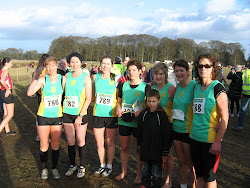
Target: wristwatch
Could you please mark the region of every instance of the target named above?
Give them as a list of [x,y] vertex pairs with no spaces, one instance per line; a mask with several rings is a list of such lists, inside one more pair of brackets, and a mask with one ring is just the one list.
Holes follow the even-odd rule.
[[82,118],[83,118],[84,115],[79,114],[78,116]]

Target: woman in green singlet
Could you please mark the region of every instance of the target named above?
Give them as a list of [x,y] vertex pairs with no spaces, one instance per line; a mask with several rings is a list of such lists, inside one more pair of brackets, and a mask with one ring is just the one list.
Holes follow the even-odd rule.
[[37,114],[37,120],[38,124],[37,126],[37,130],[40,140],[40,158],[42,165],[41,178],[45,180],[48,179],[47,159],[48,155],[49,141],[49,137],[51,134],[52,159],[52,167],[51,172],[54,179],[59,179],[60,175],[57,169],[57,165],[59,156],[59,145],[61,136],[62,128],[62,108],[61,101],[63,90],[65,83],[65,79],[60,76],[57,72],[58,65],[55,58],[48,56],[45,60],[45,66],[48,74],[35,78],[32,82],[28,89],[27,94],[28,96],[32,96],[34,94],[41,88],[41,100]]
[[[85,140],[88,121],[87,114],[87,110],[91,101],[92,95],[92,89],[90,76],[83,72],[81,68],[82,63],[83,59],[79,53],[72,53],[66,58],[69,59],[70,65],[73,71],[66,74],[65,99],[63,105],[63,123],[68,145],[68,152],[70,161],[70,165],[68,171],[64,174],[67,176],[71,176],[78,169],[77,174],[77,178],[81,178],[85,175],[86,151]],[[80,165],[79,168],[77,166],[75,162],[76,151],[75,150],[75,144],[77,143],[79,150]]]
[[[93,112],[93,128],[96,141],[97,145],[97,149],[100,162],[100,168],[94,173],[104,176],[109,176],[112,171],[112,164],[115,152],[115,148],[114,139],[117,127],[118,127],[117,120],[116,109],[117,95],[117,91],[115,81],[115,75],[111,71],[113,63],[112,57],[108,55],[102,57],[100,62],[101,72],[94,75],[92,79],[93,87],[92,98],[95,102]],[[107,152],[108,162],[105,166],[105,149],[104,144],[105,140],[104,136],[106,130]]]
[[179,169],[180,185],[181,188],[187,188],[187,184],[188,168],[190,171],[190,176],[193,188],[195,188],[195,174],[190,151],[190,141],[189,134],[190,134],[193,117],[193,92],[195,84],[195,81],[189,79],[189,64],[184,60],[177,60],[173,66],[175,75],[179,83],[177,87],[173,102],[173,116],[172,114],[173,122],[173,142],[179,165]]
[[218,167],[221,150],[221,143],[227,127],[229,117],[228,108],[228,100],[227,96],[226,91],[223,85],[217,80],[219,75],[218,70],[218,63],[217,59],[210,54],[201,54],[197,59],[194,65],[197,84],[194,89],[193,110],[193,120],[191,129],[190,140],[190,147],[192,159],[195,170],[197,181],[197,187],[205,187],[212,188],[217,187],[216,176],[216,172]]

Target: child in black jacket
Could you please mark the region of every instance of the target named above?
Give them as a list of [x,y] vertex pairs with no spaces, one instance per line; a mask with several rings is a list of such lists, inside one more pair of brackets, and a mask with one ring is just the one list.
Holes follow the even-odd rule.
[[147,94],[147,108],[143,110],[140,114],[138,122],[137,135],[137,140],[140,151],[140,157],[141,161],[144,161],[144,166],[142,174],[142,183],[140,187],[151,187],[151,174],[153,177],[153,187],[162,187],[163,183],[161,167],[165,168],[166,161],[166,157],[168,154],[172,144],[171,135],[171,128],[170,123],[166,114],[162,107],[159,105],[160,101],[160,95],[157,90],[151,89]]

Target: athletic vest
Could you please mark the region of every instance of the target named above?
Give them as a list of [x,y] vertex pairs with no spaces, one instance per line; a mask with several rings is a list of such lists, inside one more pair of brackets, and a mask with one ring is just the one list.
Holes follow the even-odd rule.
[[193,79],[185,88],[181,88],[180,82],[179,85],[178,83],[173,103],[173,117],[172,115],[173,121],[173,129],[175,132],[182,133],[190,133],[191,129],[192,122],[193,118],[193,97],[195,81]]
[[217,135],[217,133],[212,128],[216,127],[221,117],[218,111],[216,103],[216,100],[214,96],[214,88],[218,83],[222,84],[217,80],[214,80],[208,87],[205,91],[201,91],[201,84],[197,84],[195,87],[194,91],[193,110],[193,120],[191,129],[191,133],[190,137],[195,140],[201,142],[209,143],[213,143]]
[[250,95],[250,70],[248,69],[244,70],[246,71],[242,71],[243,75],[242,73],[242,79],[243,83],[242,88],[242,94],[249,95]]
[[49,75],[46,75],[45,84],[42,90],[41,91],[41,100],[37,114],[38,115],[43,117],[52,118],[62,117],[62,108],[61,101],[63,92],[61,76],[60,74],[57,74],[58,76],[57,82],[54,84],[51,83],[49,77]]
[[[122,102],[121,106],[123,111],[126,111],[123,109],[128,109],[132,107],[132,106],[138,98],[140,103],[143,107],[143,103],[145,103],[145,90],[146,84],[147,83],[143,82],[135,88],[131,88],[129,83],[131,82],[129,81],[128,81],[124,83],[122,89]],[[129,126],[127,127],[132,127],[136,128],[137,126],[138,121],[138,117],[131,122],[124,122],[120,117],[118,120],[118,124],[120,125]]]
[[159,91],[161,100],[159,104],[160,104],[165,111],[168,117],[170,123],[174,122],[173,121],[172,116],[173,102],[170,98],[168,94],[169,86],[173,84],[170,83],[168,83],[160,90],[157,89],[157,84],[154,84],[152,88],[153,89],[157,90]]
[[[13,85],[9,72],[6,77],[5,82],[9,89],[13,89]],[[2,74],[4,70],[3,68],[1,71],[0,69],[0,80],[1,78]],[[4,91],[5,89],[5,87],[3,87],[2,83],[1,86],[1,90]]]
[[117,117],[116,114],[116,101],[117,103],[116,94],[116,87],[115,80],[111,80],[111,78],[105,79],[104,80],[101,76],[101,74],[96,74],[95,77],[95,96],[96,98],[94,107],[93,112],[93,116],[104,117]]
[[[68,114],[71,115],[79,115],[80,112],[85,101],[86,96],[85,91],[85,86],[84,81],[85,77],[87,74],[86,73],[82,73],[82,74],[75,78],[72,77],[72,72],[69,72],[67,76],[67,78],[65,88],[65,97],[63,107],[63,112]],[[85,114],[81,114],[84,115],[88,114],[86,110]]]

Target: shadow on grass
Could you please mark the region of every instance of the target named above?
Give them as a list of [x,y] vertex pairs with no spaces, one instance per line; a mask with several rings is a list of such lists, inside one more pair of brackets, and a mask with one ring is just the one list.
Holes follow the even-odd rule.
[[3,141],[0,141],[0,170],[1,168],[0,173],[0,187],[7,187],[5,188],[11,187],[9,188],[14,187],[13,183],[11,179],[9,170],[6,158],[5,159],[6,153],[3,147]]

